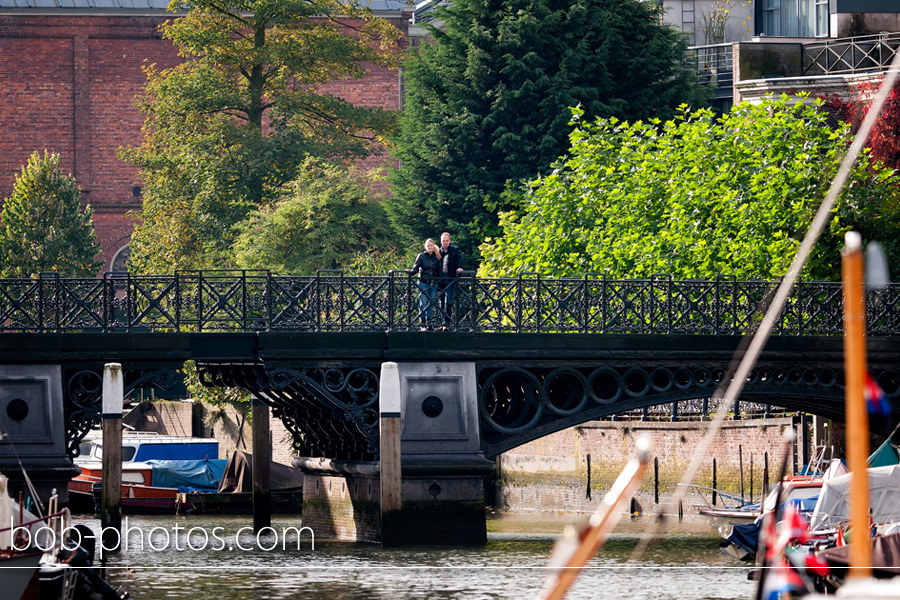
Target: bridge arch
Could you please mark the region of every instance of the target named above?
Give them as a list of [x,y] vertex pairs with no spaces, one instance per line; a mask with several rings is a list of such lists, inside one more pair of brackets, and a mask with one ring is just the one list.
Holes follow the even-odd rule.
[[[687,401],[701,404],[698,412],[708,413],[722,410],[739,413],[753,405],[770,405],[840,421],[844,420],[844,373],[840,366],[812,363],[787,365],[775,363],[760,363],[752,370],[738,405],[713,398],[716,389],[726,376],[726,364],[699,361],[694,363],[647,364],[623,363],[583,365],[547,365],[526,367],[518,365],[486,366],[479,369],[479,393],[478,398],[482,445],[486,457],[490,458],[526,443],[579,424],[621,413]],[[900,373],[892,368],[873,373],[889,398],[900,396]],[[882,421],[873,416],[872,429],[879,430]]]

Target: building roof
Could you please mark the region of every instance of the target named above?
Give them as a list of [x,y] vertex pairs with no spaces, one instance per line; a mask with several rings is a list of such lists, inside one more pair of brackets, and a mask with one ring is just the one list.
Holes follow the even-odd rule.
[[124,10],[134,9],[143,11],[150,10],[165,10],[168,5],[168,0],[0,0],[0,9],[9,9],[13,8],[22,9],[54,9],[101,10],[105,9]]
[[[169,3],[169,0],[0,0],[0,10],[7,9],[69,9],[81,11],[106,11],[110,10],[121,11],[152,11],[156,10],[165,11]],[[408,7],[406,2],[399,0],[361,0],[361,4],[368,7],[375,13],[400,12]]]

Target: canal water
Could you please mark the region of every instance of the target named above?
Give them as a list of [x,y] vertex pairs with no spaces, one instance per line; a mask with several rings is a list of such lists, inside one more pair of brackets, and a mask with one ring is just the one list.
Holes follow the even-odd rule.
[[[543,585],[545,565],[556,537],[565,524],[585,517],[574,515],[546,517],[493,517],[489,522],[488,545],[480,548],[427,547],[388,549],[375,545],[315,539],[302,526],[300,516],[275,516],[271,528],[258,538],[253,534],[248,516],[128,516],[122,527],[129,529],[128,545],[118,552],[106,554],[107,580],[128,590],[135,600],[186,598],[193,600],[270,600],[302,598],[336,600],[419,598],[448,599],[496,599],[533,598]],[[647,525],[646,520],[626,517],[568,594],[571,599],[604,598],[698,600],[702,599],[743,600],[753,597],[754,585],[747,578],[750,567],[720,553],[719,539],[699,517],[673,523],[665,540],[650,549],[639,564],[627,562]],[[99,532],[97,519],[77,516],[75,520]]]

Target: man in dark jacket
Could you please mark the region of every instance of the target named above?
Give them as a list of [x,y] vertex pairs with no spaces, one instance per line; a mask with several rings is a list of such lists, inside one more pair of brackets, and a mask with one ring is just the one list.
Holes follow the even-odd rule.
[[461,250],[456,246],[451,245],[451,235],[445,231],[440,238],[441,271],[440,284],[440,303],[444,327],[449,326],[452,322],[452,306],[457,276],[463,271]]

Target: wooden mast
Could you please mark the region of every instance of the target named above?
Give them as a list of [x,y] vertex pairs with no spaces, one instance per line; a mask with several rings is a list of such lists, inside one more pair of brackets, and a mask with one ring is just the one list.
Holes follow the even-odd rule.
[[858,232],[851,231],[845,235],[845,246],[842,251],[842,273],[844,302],[846,418],[846,436],[848,464],[852,474],[851,489],[851,525],[853,534],[851,546],[849,577],[871,577],[871,547],[869,537],[869,495],[867,471],[867,458],[869,451],[868,419],[864,391],[865,377],[867,369],[866,347],[865,300],[863,274],[863,260],[861,236]]

